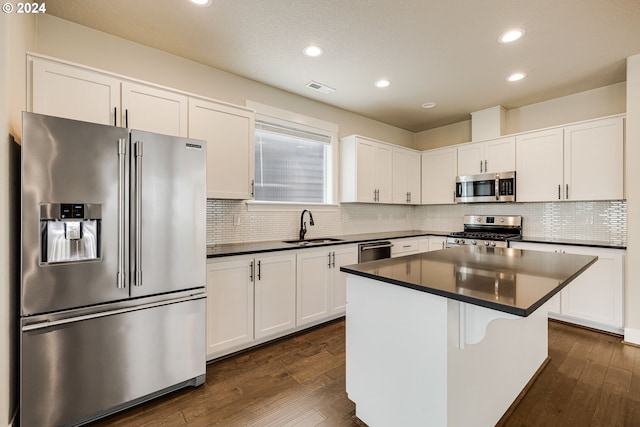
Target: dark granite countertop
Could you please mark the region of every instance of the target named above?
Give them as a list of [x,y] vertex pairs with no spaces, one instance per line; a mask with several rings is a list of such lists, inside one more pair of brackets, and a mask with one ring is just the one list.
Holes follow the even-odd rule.
[[543,304],[597,260],[594,256],[554,253],[506,248],[488,248],[468,245],[449,249],[369,262],[341,267],[341,271],[408,288],[449,298],[520,316],[528,316]]
[[[321,236],[328,238],[336,238],[341,240],[318,244],[300,246],[284,243],[281,241],[269,241],[238,243],[233,243],[213,245],[207,246],[207,258],[223,257],[227,256],[251,254],[257,253],[320,247],[325,246],[341,244],[350,244],[382,240],[426,236],[447,236],[451,231],[408,230],[410,231],[398,231],[371,233],[331,236]],[[308,235],[307,238],[312,239],[319,236]]]
[[592,247],[612,249],[621,249],[626,250],[626,242],[618,241],[585,240],[575,239],[560,239],[543,237],[523,236],[520,238],[510,239],[510,241],[516,242],[541,243],[565,245],[578,246]]

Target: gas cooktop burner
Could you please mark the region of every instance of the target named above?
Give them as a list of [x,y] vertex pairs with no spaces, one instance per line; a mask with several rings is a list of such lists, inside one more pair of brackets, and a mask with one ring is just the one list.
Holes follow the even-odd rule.
[[451,237],[471,239],[488,240],[498,240],[502,241],[510,238],[519,237],[519,234],[507,234],[487,232],[455,232],[448,235]]
[[464,231],[450,233],[447,240],[447,246],[450,247],[464,245],[479,245],[493,247],[508,247],[508,239],[522,236],[522,216],[464,216]]

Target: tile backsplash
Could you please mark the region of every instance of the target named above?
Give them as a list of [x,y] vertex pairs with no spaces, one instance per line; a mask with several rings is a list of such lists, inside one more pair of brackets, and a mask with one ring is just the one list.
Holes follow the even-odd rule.
[[418,220],[414,227],[418,229],[435,230],[463,229],[463,215],[523,215],[523,232],[525,236],[568,239],[597,240],[606,241],[618,244],[626,244],[626,230],[627,226],[626,201],[595,201],[593,202],[556,202],[534,203],[476,204],[425,206],[416,207]]
[[[594,202],[565,202],[443,205],[418,206],[355,204],[341,204],[333,210],[312,210],[315,223],[313,227],[308,226],[307,238],[363,233],[408,230],[458,231],[463,229],[463,215],[523,215],[524,234],[529,236],[571,239],[601,240],[619,244],[626,244],[626,201],[598,201]],[[249,211],[244,201],[209,199],[207,203],[207,244],[214,244],[274,240],[294,239],[298,237],[300,211]]]

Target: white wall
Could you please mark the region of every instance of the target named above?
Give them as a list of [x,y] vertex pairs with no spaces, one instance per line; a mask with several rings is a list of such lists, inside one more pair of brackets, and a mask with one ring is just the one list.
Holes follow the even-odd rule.
[[[512,134],[611,115],[627,112],[626,97],[626,82],[622,82],[611,85],[513,109],[507,110],[505,134]],[[416,135],[415,148],[421,150],[430,149],[467,142],[471,141],[471,119],[443,127],[421,132]]]
[[507,110],[506,125],[506,134],[518,133],[548,127],[626,112],[626,82],[619,83],[554,99],[513,109]]
[[416,149],[421,150],[426,150],[464,143],[471,141],[471,120],[464,121],[445,126],[440,127],[417,133],[416,136]]
[[414,148],[414,133],[401,129],[334,107],[191,61],[48,15],[37,15],[37,52],[47,55],[189,92],[244,106],[246,100],[250,100],[306,115],[338,124],[340,128],[339,137],[356,133],[376,139],[407,147]]
[[640,159],[640,54],[629,58],[627,64],[627,104],[625,173],[626,171],[627,219],[628,226],[627,233],[627,256],[625,262],[625,308],[626,316],[625,340],[640,345],[640,169],[637,164]]

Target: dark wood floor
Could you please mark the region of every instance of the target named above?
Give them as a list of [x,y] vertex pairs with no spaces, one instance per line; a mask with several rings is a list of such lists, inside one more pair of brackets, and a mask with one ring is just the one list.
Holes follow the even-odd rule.
[[[355,406],[347,397],[345,390],[345,360],[344,319],[209,365],[205,386],[182,390],[95,423],[90,426],[191,426],[246,426],[301,427],[322,426],[326,427],[358,426],[354,420]],[[558,426],[640,426],[640,348],[623,345],[620,338],[551,321],[549,325],[549,362],[510,416],[502,425],[506,427],[537,426],[551,427]]]

